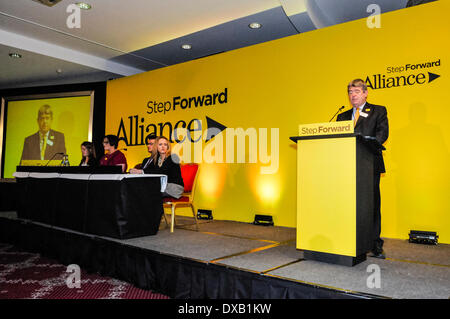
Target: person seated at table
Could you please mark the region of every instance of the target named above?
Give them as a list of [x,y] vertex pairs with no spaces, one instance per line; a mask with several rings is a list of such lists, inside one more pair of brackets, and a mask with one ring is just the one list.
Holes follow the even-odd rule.
[[103,146],[106,154],[100,159],[100,166],[122,166],[122,172],[125,173],[127,169],[127,161],[125,155],[121,151],[117,149],[119,140],[116,135],[106,135],[103,140]]
[[130,169],[129,173],[132,174],[144,174],[144,170],[152,161],[152,156],[155,152],[154,147],[156,138],[157,138],[155,134],[151,134],[146,138],[147,142],[147,150],[150,155],[150,156],[144,159],[142,163],[135,166],[135,168]]
[[86,141],[81,144],[81,148],[82,158],[80,163],[79,166],[97,166],[98,164],[95,153],[95,148],[92,142]]
[[181,170],[179,162],[179,157],[175,154],[171,154],[171,148],[169,140],[166,137],[162,136],[155,139],[155,150],[154,155],[152,152],[152,162],[147,167],[143,169],[144,173],[149,174],[163,174],[168,176],[167,184],[165,192],[163,192],[163,197],[169,197],[180,198],[184,190],[184,183],[181,174]]

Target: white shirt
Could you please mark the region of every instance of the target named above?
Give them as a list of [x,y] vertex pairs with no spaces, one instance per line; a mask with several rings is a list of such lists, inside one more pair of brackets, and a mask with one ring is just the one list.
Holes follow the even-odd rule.
[[[354,122],[355,117],[356,109],[357,108],[353,107],[352,119]],[[363,109],[366,104],[366,101],[364,104],[359,107],[359,112],[361,115],[361,113]]]

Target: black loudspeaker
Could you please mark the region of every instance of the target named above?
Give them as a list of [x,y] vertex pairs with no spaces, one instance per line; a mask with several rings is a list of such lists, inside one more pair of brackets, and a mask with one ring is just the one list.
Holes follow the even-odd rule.
[[438,237],[439,237],[436,232],[420,231],[415,230],[411,230],[409,234],[409,242],[412,243],[424,244],[433,245],[437,245],[438,241]]
[[197,219],[206,220],[211,220],[213,219],[212,212],[211,210],[199,209],[197,211]]
[[270,226],[274,226],[274,224],[272,216],[268,215],[260,215],[256,214],[255,217],[253,224],[255,225]]

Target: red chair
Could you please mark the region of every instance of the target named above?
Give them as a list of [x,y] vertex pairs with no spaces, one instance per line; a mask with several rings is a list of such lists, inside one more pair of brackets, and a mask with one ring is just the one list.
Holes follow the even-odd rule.
[[[163,198],[163,208],[171,208],[171,233],[174,229],[175,219],[175,211],[177,207],[191,207],[196,226],[196,230],[198,231],[198,224],[193,203],[195,186],[197,177],[198,168],[198,164],[184,164],[180,166],[181,170],[181,173],[184,185],[184,191],[182,195],[179,199],[168,197]],[[165,212],[164,215],[165,218]]]

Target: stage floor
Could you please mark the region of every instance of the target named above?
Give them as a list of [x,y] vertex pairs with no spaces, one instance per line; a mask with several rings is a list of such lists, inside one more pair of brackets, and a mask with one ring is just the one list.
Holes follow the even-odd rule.
[[[283,280],[374,298],[395,298],[448,299],[450,295],[450,245],[442,244],[435,246],[412,244],[406,240],[390,239],[386,238],[384,247],[387,259],[383,260],[370,257],[365,261],[353,267],[349,267],[304,260],[302,251],[296,249],[296,228],[265,226],[257,226],[245,223],[229,221],[199,221],[199,232],[195,231],[195,226],[188,225],[194,219],[182,217],[177,222],[185,225],[171,233],[163,221],[157,235],[123,240],[102,237],[105,239],[127,245],[203,263],[214,264]],[[1,212],[0,217],[15,219],[15,212]],[[379,272],[379,282],[373,278]]]

